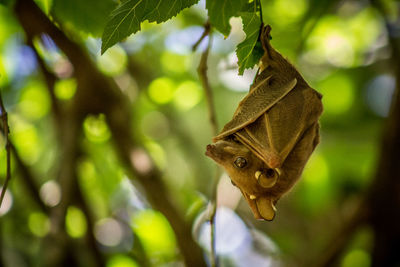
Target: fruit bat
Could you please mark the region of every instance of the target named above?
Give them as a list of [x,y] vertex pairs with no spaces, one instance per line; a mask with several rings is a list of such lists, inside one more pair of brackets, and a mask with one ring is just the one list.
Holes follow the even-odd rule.
[[230,177],[233,184],[239,188],[250,207],[256,219],[273,220],[276,212],[275,205],[282,196],[289,191],[299,178],[308,159],[319,142],[319,125],[318,121],[323,109],[321,100],[322,95],[310,87],[297,70],[277,51],[270,44],[270,35],[271,27],[267,24],[260,32],[260,38],[264,52],[259,64],[260,68],[248,93],[240,103],[232,118],[218,135],[213,138],[213,144],[207,145],[206,155],[223,167]]

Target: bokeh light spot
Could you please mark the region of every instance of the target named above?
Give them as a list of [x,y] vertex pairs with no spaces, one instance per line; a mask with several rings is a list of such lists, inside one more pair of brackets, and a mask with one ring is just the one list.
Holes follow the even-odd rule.
[[165,104],[171,101],[174,95],[175,87],[175,85],[173,81],[169,78],[165,77],[161,77],[152,81],[148,89],[149,96],[151,100],[159,104]]
[[86,138],[92,142],[97,143],[102,143],[108,140],[111,136],[111,134],[106,123],[104,114],[101,114],[97,116],[92,115],[87,117],[84,122],[84,130]]
[[18,106],[21,112],[26,118],[33,119],[38,119],[42,117],[48,113],[50,108],[50,104],[49,97],[42,83],[36,81],[32,81],[26,85],[21,94],[20,102],[19,102]]
[[161,58],[161,64],[163,69],[167,72],[176,73],[178,74],[186,72],[190,64],[189,57],[184,55],[180,55],[166,51],[162,53]]
[[355,266],[360,267],[368,267],[372,264],[371,263],[370,255],[366,252],[365,251],[360,249],[356,249],[349,252],[344,258],[342,262],[341,267],[351,267]]
[[117,256],[112,256],[107,262],[106,266],[109,267],[139,267],[139,266],[134,260],[127,256],[123,255],[115,255]]
[[71,78],[72,79],[66,79],[57,81],[55,85],[55,93],[56,97],[62,100],[67,100],[72,98],[76,92],[77,86],[76,80]]
[[[339,67],[351,67],[365,64],[365,53],[373,51],[373,46],[382,32],[383,25],[376,13],[372,8],[364,8],[360,11],[355,13],[354,10],[346,10],[342,13],[351,13],[351,16],[347,16],[327,15],[320,19],[311,34],[307,41],[308,52],[306,53],[309,61],[314,64],[323,64],[328,61],[331,65]],[[346,6],[351,9],[351,5]]]
[[141,149],[135,149],[131,151],[131,153],[130,158],[133,165],[137,171],[143,174],[145,174],[149,172],[152,168],[153,166],[151,158],[149,156],[145,150]]
[[15,115],[16,116],[10,116],[10,128],[13,129],[13,138],[15,145],[23,159],[28,163],[31,164],[35,163],[38,159],[42,150],[42,146],[40,144],[38,134],[36,129],[33,125],[26,122],[20,117]]
[[396,82],[395,77],[388,75],[381,75],[376,77],[368,84],[366,92],[366,100],[369,107],[378,115],[382,117],[386,117],[389,112],[393,94],[395,90]]
[[337,115],[342,114],[348,111],[351,107],[354,101],[355,95],[355,89],[352,80],[347,76],[343,74],[334,74],[321,82],[319,86],[320,90],[323,95],[322,101],[324,106],[324,113],[331,115]]
[[87,230],[87,223],[85,217],[85,216],[81,210],[73,206],[69,206],[67,211],[66,218],[66,228],[67,232],[71,237],[75,238],[79,238],[85,235],[85,234]]
[[28,226],[31,232],[35,235],[39,237],[43,237],[44,236],[49,232],[50,228],[50,222],[48,218],[45,214],[38,212],[34,212],[29,215],[28,224]]
[[307,10],[308,6],[308,1],[306,0],[293,1],[289,0],[275,0],[271,1],[267,0],[263,0],[261,1],[263,8],[263,16],[270,18],[274,21],[279,21],[280,25],[284,26],[295,22],[299,20]]
[[307,184],[314,185],[322,183],[325,183],[329,178],[329,168],[327,163],[325,159],[322,155],[318,153],[314,153],[311,157],[305,168],[303,173],[304,179]]
[[121,226],[117,220],[110,218],[106,218],[97,222],[95,225],[94,233],[96,238],[98,242],[106,246],[115,246],[119,244],[122,240],[123,235],[123,231]]
[[299,0],[295,1],[289,0],[275,0],[274,3],[275,10],[279,12],[281,17],[286,19],[282,19],[281,21],[291,22],[292,21],[299,19],[304,13],[307,10],[308,4],[307,0]]
[[49,206],[52,207],[56,206],[60,201],[61,199],[61,190],[59,185],[56,181],[50,180],[42,185],[40,189],[40,196],[44,203]]
[[133,216],[132,221],[132,227],[140,239],[149,255],[157,257],[162,255],[166,256],[170,256],[175,254],[176,247],[176,243],[174,233],[166,218],[159,212],[153,210],[147,209],[139,212]]
[[108,75],[113,76],[119,75],[125,70],[127,63],[127,56],[124,50],[118,45],[114,45],[106,51],[103,55],[99,55],[97,59],[97,62],[99,67],[102,72]]
[[188,110],[195,106],[197,104],[198,104],[201,99],[202,95],[202,91],[198,83],[197,83],[193,81],[183,81],[178,87],[175,93],[174,98],[174,103],[179,109],[184,110]]

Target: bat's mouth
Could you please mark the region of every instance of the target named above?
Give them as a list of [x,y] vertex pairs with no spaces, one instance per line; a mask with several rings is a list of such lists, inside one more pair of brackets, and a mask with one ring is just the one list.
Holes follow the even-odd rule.
[[255,218],[255,219],[262,220],[271,221],[274,219],[276,210],[273,203],[271,198],[264,196],[258,196],[250,195],[246,193],[241,190],[244,197],[248,203],[252,211]]

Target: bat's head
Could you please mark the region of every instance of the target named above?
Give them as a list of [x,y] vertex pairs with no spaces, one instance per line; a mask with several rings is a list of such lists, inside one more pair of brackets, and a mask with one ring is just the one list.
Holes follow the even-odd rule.
[[234,138],[228,138],[230,139],[220,140],[213,144],[207,145],[206,155],[211,158],[224,168],[232,180],[232,183],[240,189],[252,210],[256,219],[274,220],[275,212],[274,202],[278,200],[268,193],[268,189],[274,186],[279,176],[279,171],[266,167],[266,164],[252,153],[248,148]]

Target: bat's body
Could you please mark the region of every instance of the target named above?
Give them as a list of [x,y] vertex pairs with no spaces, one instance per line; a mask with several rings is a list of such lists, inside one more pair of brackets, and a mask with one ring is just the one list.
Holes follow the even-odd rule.
[[266,26],[263,30],[261,37],[265,53],[260,62],[260,72],[257,76],[248,94],[240,103],[231,121],[226,124],[220,134],[213,138],[214,144],[208,145],[206,155],[210,157],[225,168],[233,182],[242,192],[257,219],[273,220],[275,213],[275,204],[283,194],[287,192],[299,178],[309,157],[319,142],[319,128],[318,119],[322,112],[321,95],[309,86],[296,69],[269,44],[269,35],[270,27]]

